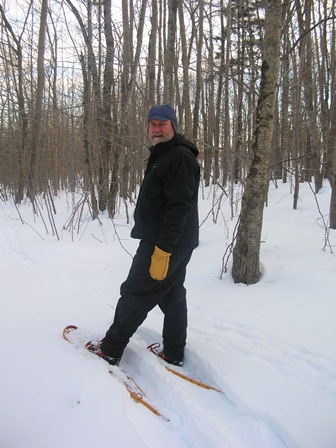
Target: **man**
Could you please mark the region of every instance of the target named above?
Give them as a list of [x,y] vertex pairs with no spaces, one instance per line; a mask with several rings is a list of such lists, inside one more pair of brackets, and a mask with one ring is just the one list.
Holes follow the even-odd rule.
[[114,365],[118,365],[129,339],[145,319],[149,311],[158,305],[164,313],[163,336],[163,349],[160,356],[168,362],[175,365],[183,365],[184,354],[187,332],[187,316],[186,293],[184,286],[187,265],[194,249],[198,244],[198,216],[197,205],[200,170],[197,160],[198,150],[193,144],[177,133],[178,127],[174,109],[166,104],[154,106],[149,110],[147,134],[151,144],[149,158],[134,214],[134,226],[131,232],[131,236],[140,240],[139,246],[134,258],[127,278],[120,288],[121,295],[115,311],[114,321],[101,342],[97,345],[88,342],[88,348]]

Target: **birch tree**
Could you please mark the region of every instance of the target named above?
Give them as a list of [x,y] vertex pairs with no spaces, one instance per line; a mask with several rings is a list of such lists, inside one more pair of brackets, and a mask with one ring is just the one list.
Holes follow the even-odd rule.
[[265,31],[263,47],[260,90],[257,109],[257,120],[252,147],[253,157],[246,181],[241,210],[236,242],[233,252],[233,262],[232,275],[235,283],[253,284],[259,282],[260,272],[260,248],[264,203],[268,180],[268,170],[273,130],[274,109],[280,60],[281,0],[267,0],[265,23]]

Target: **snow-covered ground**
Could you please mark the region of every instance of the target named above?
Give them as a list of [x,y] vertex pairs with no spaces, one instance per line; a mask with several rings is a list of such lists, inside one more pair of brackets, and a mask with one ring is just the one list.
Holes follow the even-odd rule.
[[[62,328],[68,324],[75,324],[97,337],[102,336],[110,324],[119,295],[119,285],[125,278],[138,242],[129,238],[131,224],[127,225],[123,211],[113,223],[103,214],[100,218],[103,225],[84,216],[78,234],[75,221],[73,233],[61,229],[71,214],[72,198],[64,196],[55,200],[57,211],[56,224],[61,240],[52,235],[47,212],[43,206],[44,221],[34,217],[28,204],[19,206],[19,215],[12,202],[0,203],[0,322],[1,342],[0,387],[1,417],[0,448],[102,448],[107,447],[130,448],[336,448],[336,257],[328,247],[324,250],[326,231],[312,191],[307,184],[301,185],[299,209],[293,211],[290,184],[270,185],[269,206],[265,209],[261,251],[263,276],[257,285],[234,284],[229,272],[219,279],[224,252],[231,239],[236,220],[231,220],[228,200],[224,201],[216,224],[212,219],[213,190],[204,189],[199,202],[201,227],[199,248],[195,252],[189,266],[186,284],[189,308],[189,330],[185,369],[222,390],[225,394],[201,389],[170,374],[146,348],[147,344],[160,340],[162,314],[158,308],[152,311],[127,348],[121,366],[133,376],[151,400],[171,421],[165,421],[131,399],[124,387],[108,373],[106,363],[87,352],[82,352],[62,339]],[[330,189],[327,183],[317,197],[321,212],[328,221]],[[332,229],[328,238],[336,253],[336,232]]]

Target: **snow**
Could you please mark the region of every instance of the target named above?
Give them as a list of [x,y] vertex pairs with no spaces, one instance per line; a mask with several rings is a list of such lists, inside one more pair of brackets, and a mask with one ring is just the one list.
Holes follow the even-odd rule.
[[[63,194],[54,200],[57,211],[55,222],[61,240],[52,234],[45,203],[41,202],[41,214],[34,217],[30,204],[23,204],[17,210],[11,201],[0,203],[0,321],[1,343],[0,386],[1,416],[0,447],[5,448],[60,448],[68,445],[77,448],[101,448],[115,446],[121,448],[336,448],[336,258],[328,246],[323,250],[327,236],[321,214],[328,221],[330,190],[328,182],[317,196],[319,210],[309,184],[301,184],[299,210],[293,210],[290,184],[270,184],[268,205],[265,209],[261,248],[262,278],[256,285],[234,284],[229,271],[220,278],[223,254],[231,240],[236,218],[232,219],[228,200],[223,200],[216,224],[209,212],[222,191],[207,188],[202,190],[199,204],[201,228],[200,243],[189,265],[186,284],[188,293],[189,323],[185,370],[221,389],[224,393],[201,389],[170,374],[146,348],[149,343],[159,341],[163,314],[155,308],[131,340],[121,364],[146,392],[151,402],[170,418],[169,422],[153,414],[131,398],[123,386],[107,372],[107,364],[88,352],[82,352],[61,338],[64,325],[74,324],[100,338],[110,325],[119,295],[119,285],[125,278],[138,242],[128,237],[132,223],[127,224],[123,207],[113,223],[103,213],[98,221],[91,221],[88,215],[77,216],[72,231],[62,229],[72,212],[72,196]],[[334,251],[336,243],[335,229],[328,236]]]

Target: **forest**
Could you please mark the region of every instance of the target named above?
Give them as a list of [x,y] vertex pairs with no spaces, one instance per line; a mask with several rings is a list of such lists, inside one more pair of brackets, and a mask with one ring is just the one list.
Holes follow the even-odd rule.
[[[335,0],[216,0],[210,2],[203,0],[0,0],[0,7],[0,158],[0,200],[12,199],[17,205],[29,199],[36,214],[41,200],[54,212],[53,199],[61,190],[80,193],[80,203],[88,206],[94,220],[104,211],[113,219],[121,203],[134,203],[147,158],[146,118],[150,105],[167,102],[176,108],[180,131],[199,147],[203,186],[217,185],[232,204],[236,199],[234,192],[237,185],[250,194],[249,206],[260,190],[259,217],[262,223],[262,208],[267,201],[267,185],[271,182],[289,182],[293,193],[293,209],[297,207],[301,182],[310,182],[316,195],[325,180],[329,180],[332,189],[328,227],[336,229],[336,71]],[[256,164],[263,164],[261,184],[250,177],[256,168]],[[268,140],[263,142],[258,131],[268,128]],[[268,70],[272,70],[272,77],[267,77]],[[261,123],[267,114],[267,123]],[[239,228],[236,250],[239,245]]]

